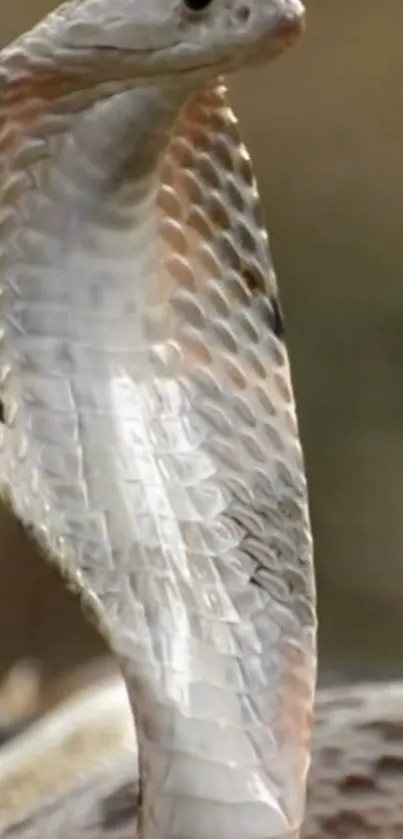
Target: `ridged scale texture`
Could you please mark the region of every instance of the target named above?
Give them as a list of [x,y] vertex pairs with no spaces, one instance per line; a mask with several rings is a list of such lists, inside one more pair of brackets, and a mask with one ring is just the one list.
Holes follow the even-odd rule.
[[400,839],[403,835],[403,682],[358,685],[326,691],[318,697],[312,751],[312,763],[309,781],[307,811],[303,834],[304,839]]
[[[183,110],[153,169],[137,158],[111,196],[98,187],[101,171],[87,144],[92,120],[72,133],[68,99],[57,112],[36,98],[33,105],[12,96],[5,106],[0,126],[1,204],[0,210],[1,322],[1,394],[5,415],[0,471],[3,488],[19,516],[35,532],[59,566],[84,595],[126,675],[138,730],[142,797],[141,826],[144,836],[182,839],[295,837],[302,821],[315,671],[315,614],[311,543],[304,472],[276,287],[253,173],[220,83],[196,95]],[[115,121],[126,106],[123,96],[116,103]]]
[[[18,803],[18,786],[12,773],[3,766],[7,778],[0,778],[0,796],[9,816],[0,835],[6,839],[49,839],[57,835],[67,839],[130,839],[135,835],[138,810],[138,789],[132,761],[127,759],[128,735],[128,708],[126,695],[121,685],[113,684],[114,710],[110,709],[116,721],[116,735],[114,744],[105,737],[104,694],[112,691],[108,682],[93,689],[93,713],[99,729],[98,749],[102,756],[109,747],[110,759],[108,771],[101,770],[94,745],[94,725],[90,727],[88,744],[86,741],[86,727],[78,724],[78,713],[74,725],[66,725],[66,716],[71,716],[73,702],[55,710],[35,731],[36,745],[35,772],[27,758],[29,733],[17,738],[8,750],[14,754],[14,766],[19,765],[20,787],[30,793],[29,803],[36,794],[36,807],[30,811],[25,798]],[[308,781],[307,809],[302,834],[306,839],[400,839],[403,831],[403,682],[387,684],[358,684],[351,688],[344,686],[318,691],[312,749],[312,761]],[[65,762],[65,775],[70,775],[69,764],[80,768],[81,782],[77,781],[73,788],[59,787],[56,797],[52,788],[45,794],[43,779],[50,772],[53,753],[42,732],[48,723],[56,732],[61,723],[69,736],[60,738],[61,753],[59,762]],[[74,730],[80,735],[75,745]],[[106,721],[110,724],[109,712]]]

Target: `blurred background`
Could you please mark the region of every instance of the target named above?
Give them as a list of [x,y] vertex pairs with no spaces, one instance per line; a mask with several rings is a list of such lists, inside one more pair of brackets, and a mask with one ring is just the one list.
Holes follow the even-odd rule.
[[[401,93],[403,74],[403,6],[401,0],[308,0],[308,30],[304,42],[272,66],[232,80],[233,101],[256,167],[280,283],[309,478],[312,517],[315,539],[320,621],[320,672],[322,681],[403,675],[403,328],[403,109]],[[103,651],[103,644],[81,614],[80,607],[6,510],[0,513],[0,676],[20,657],[35,656],[42,661],[45,673],[52,676]],[[6,43],[56,4],[50,0],[14,0],[0,19],[0,42]]]

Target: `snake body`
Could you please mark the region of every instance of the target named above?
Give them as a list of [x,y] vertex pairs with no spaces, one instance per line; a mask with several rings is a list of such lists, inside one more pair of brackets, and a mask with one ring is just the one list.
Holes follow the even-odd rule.
[[[0,751],[0,836],[5,839],[50,839],[57,835],[67,839],[134,839],[139,811],[139,780],[134,770],[136,747],[127,695],[122,680],[113,676],[96,682],[57,707],[25,733],[18,736]],[[302,832],[303,839],[399,839],[402,833],[403,819],[403,682],[381,684],[360,684],[319,690],[316,701],[314,734],[312,744],[312,760],[308,783],[307,809]]]
[[302,34],[303,9],[297,0],[148,0],[88,0],[67,3],[0,54],[0,383],[3,421],[0,457],[0,484],[13,509],[77,590],[120,663],[136,724],[141,798],[138,828],[145,839],[260,839],[296,837],[303,819],[316,665],[316,619],[311,540],[304,469],[277,288],[254,175],[220,76],[275,56]]

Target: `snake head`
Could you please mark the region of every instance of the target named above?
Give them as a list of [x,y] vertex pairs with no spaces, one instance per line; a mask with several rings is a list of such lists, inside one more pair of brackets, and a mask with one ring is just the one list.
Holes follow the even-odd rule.
[[162,77],[199,76],[203,79],[232,72],[246,65],[262,63],[280,54],[300,37],[304,29],[304,8],[299,0],[146,0],[81,0],[81,2],[67,2],[24,37],[32,51],[33,59],[55,60],[53,65],[79,73],[81,68],[90,65],[102,82],[121,78],[152,82]]

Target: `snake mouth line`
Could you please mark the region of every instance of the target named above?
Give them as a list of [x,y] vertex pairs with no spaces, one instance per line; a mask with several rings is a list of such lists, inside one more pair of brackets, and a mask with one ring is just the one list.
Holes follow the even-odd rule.
[[[213,57],[210,61],[192,62],[186,63],[186,57],[178,62],[177,66],[170,69],[167,60],[168,56],[182,45],[178,40],[155,50],[149,49],[131,49],[126,47],[103,44],[95,44],[91,47],[97,52],[111,55],[116,54],[122,58],[125,64],[131,59],[135,63],[137,55],[140,62],[149,58],[153,62],[148,66],[139,67],[139,76],[143,79],[165,76],[184,75],[217,69],[217,75],[221,75],[231,68],[235,63],[236,59],[232,53],[222,57],[220,61]],[[256,38],[255,43],[251,42],[245,46],[245,52],[250,51],[253,63],[254,58],[260,62],[275,57],[298,42],[304,35],[306,27],[306,18],[304,10],[301,14],[284,17],[275,24],[271,30]],[[74,54],[85,53],[87,47],[74,45]],[[122,67],[122,78],[124,75],[124,67]]]
[[[263,64],[279,56],[301,39],[305,30],[305,11],[283,17],[267,32],[248,42],[237,52],[222,55],[219,60],[215,57],[205,61],[192,60],[191,56],[174,58],[172,54],[180,48],[180,41],[175,41],[158,49],[136,49],[99,43],[66,45],[65,62],[49,70],[39,61],[30,65],[31,73],[12,80],[2,92],[4,102],[11,107],[28,98],[43,99],[48,101],[61,98],[75,91],[83,91],[105,84],[123,83],[126,87],[152,83],[164,77],[168,82],[181,77],[201,76],[204,72],[214,78],[240,70],[245,63],[250,66]],[[88,74],[88,49],[105,57],[105,64]],[[2,54],[6,60],[7,49]]]

